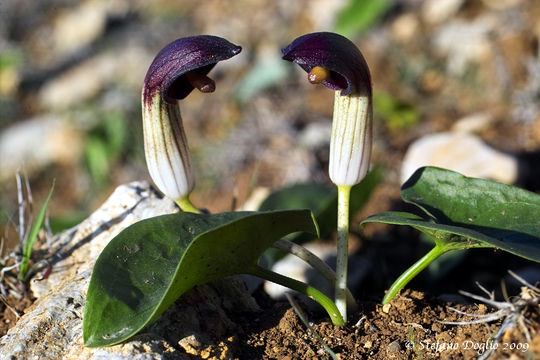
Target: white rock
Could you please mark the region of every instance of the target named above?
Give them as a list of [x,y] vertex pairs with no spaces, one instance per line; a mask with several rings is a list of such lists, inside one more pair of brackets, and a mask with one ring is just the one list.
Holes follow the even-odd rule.
[[44,116],[38,118],[17,122],[0,133],[0,183],[12,179],[18,169],[23,169],[28,173],[38,170],[51,163],[71,164],[77,161],[82,150],[82,135],[66,121],[52,116]]
[[393,38],[402,43],[406,43],[414,40],[414,37],[419,33],[420,29],[420,22],[416,13],[404,13],[396,18],[392,24],[391,31]]
[[141,88],[146,71],[152,60],[150,55],[144,50],[135,46],[126,45],[122,50],[107,51],[89,59],[69,70],[45,84],[38,94],[38,100],[41,106],[46,109],[59,109],[69,107],[98,95],[100,91],[113,82],[120,82],[132,88]]
[[453,125],[451,129],[452,132],[469,133],[474,133],[486,130],[493,121],[494,120],[492,115],[488,113],[475,113],[458,120]]
[[76,360],[83,359],[147,359],[184,358],[185,354],[178,351],[178,344],[192,343],[194,338],[201,349],[193,347],[194,355],[199,351],[205,350],[218,358],[230,358],[228,347],[213,342],[209,335],[224,339],[228,333],[236,331],[235,325],[227,316],[227,311],[240,308],[249,311],[257,311],[258,307],[253,299],[246,291],[244,283],[237,277],[230,277],[207,285],[199,286],[183,295],[163,316],[128,342],[107,348],[84,348],[82,338],[82,321],[86,292],[95,260],[106,244],[124,228],[135,222],[146,218],[176,211],[173,201],[159,198],[146,182],[135,182],[127,185],[120,186],[100,208],[81,224],[54,237],[51,248],[52,257],[48,259],[53,271],[48,279],[41,281],[33,281],[31,287],[38,299],[28,311],[7,334],[0,339],[0,359]]
[[428,135],[423,137],[411,144],[405,155],[401,170],[401,182],[405,182],[420,166],[436,166],[456,171],[464,175],[472,177],[486,178],[510,184],[516,181],[518,174],[518,161],[516,157],[496,150],[486,144],[476,136],[471,134],[450,132]]
[[103,34],[107,22],[107,18],[111,15],[117,16],[125,15],[129,9],[130,4],[125,0],[114,1],[96,0],[85,0],[87,1],[78,2],[76,6],[60,10],[56,15],[52,24],[53,46],[52,52],[56,58],[60,58],[81,48],[87,46]]
[[464,0],[443,0],[429,1],[429,0],[424,2],[421,8],[421,12],[423,20],[427,23],[432,24],[437,24],[442,22],[448,19],[452,16],[456,14],[463,4]]

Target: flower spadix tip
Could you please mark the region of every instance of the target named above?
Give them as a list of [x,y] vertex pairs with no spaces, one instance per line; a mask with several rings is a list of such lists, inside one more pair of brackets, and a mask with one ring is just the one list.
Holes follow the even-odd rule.
[[211,93],[215,91],[215,83],[212,79],[207,76],[196,71],[188,71],[185,75],[189,84],[203,93]]
[[327,80],[331,75],[330,71],[327,69],[323,67],[319,66],[314,66],[308,74],[308,81],[313,84],[320,84]]

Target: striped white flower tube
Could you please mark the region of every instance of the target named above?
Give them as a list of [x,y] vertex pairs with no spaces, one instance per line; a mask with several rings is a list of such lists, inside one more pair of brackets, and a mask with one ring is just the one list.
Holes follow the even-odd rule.
[[194,88],[206,93],[215,91],[215,83],[206,76],[217,62],[228,59],[240,52],[241,48],[220,37],[205,35],[200,35],[177,39],[161,50],[150,66],[146,75],[142,92],[142,109],[145,155],[149,173],[157,188],[166,196],[173,199],[183,211],[200,212],[189,202],[189,195],[193,189],[195,184],[190,155],[179,107],[177,102],[189,95]]
[[195,184],[188,145],[182,122],[179,106],[162,101],[160,92],[156,94],[152,102],[143,102],[143,126],[145,155],[148,170],[153,181],[158,189],[166,196],[177,201],[189,195],[193,189]]
[[340,91],[336,91],[335,96],[332,131],[330,146],[329,169],[329,175],[333,183],[339,186],[352,186],[360,182],[368,172],[369,168],[372,144],[372,120],[373,116],[372,105],[372,101],[370,96],[347,95],[340,95]]

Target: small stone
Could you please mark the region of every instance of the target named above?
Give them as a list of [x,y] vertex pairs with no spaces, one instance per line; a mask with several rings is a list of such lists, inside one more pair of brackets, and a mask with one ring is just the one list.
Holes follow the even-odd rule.
[[385,304],[384,304],[382,308],[382,311],[387,314],[389,313],[391,306],[391,304],[389,303]]
[[152,61],[146,51],[135,46],[126,46],[123,50],[107,51],[99,54],[64,72],[57,77],[47,82],[40,90],[38,96],[38,102],[43,108],[56,110],[66,108],[80,103],[87,99],[97,96],[104,88],[113,82],[118,82],[133,88],[140,87],[139,79],[144,78],[147,64]]
[[367,341],[364,345],[363,347],[367,349],[371,348],[373,344],[372,341]]
[[182,338],[178,343],[184,350],[187,353],[193,355],[199,355],[199,350],[198,350],[202,345],[197,339],[194,335],[193,335]]
[[493,116],[488,113],[475,113],[460,119],[455,122],[451,129],[452,132],[461,133],[477,133],[487,129],[493,121]]
[[486,305],[484,304],[478,304],[478,314],[483,315],[487,313],[488,309]]
[[401,181],[405,182],[418,168],[425,166],[435,166],[455,171],[469,177],[484,178],[510,184],[514,183],[518,176],[518,159],[514,156],[500,152],[486,144],[476,136],[471,134],[455,133],[448,132],[429,135],[424,136],[411,144],[405,155],[401,170]]
[[435,1],[424,1],[421,10],[422,17],[426,23],[433,24],[437,24],[442,22],[456,14],[463,4],[464,0],[439,0]]
[[401,350],[401,347],[398,341],[393,341],[387,346],[386,351],[387,355],[393,358],[394,357],[398,355]]
[[392,32],[392,35],[397,42],[406,43],[412,41],[413,39],[418,33],[420,26],[418,16],[414,13],[406,13],[399,16],[393,23],[391,28]]
[[211,351],[207,349],[202,350],[199,354],[200,358],[204,359],[208,359],[211,355]]

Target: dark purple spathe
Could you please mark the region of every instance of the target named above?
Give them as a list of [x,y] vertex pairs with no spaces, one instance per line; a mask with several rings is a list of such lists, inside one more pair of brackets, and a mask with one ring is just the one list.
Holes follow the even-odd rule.
[[362,54],[355,44],[348,39],[336,33],[324,32],[318,32],[301,36],[297,38],[290,44],[282,50],[283,55],[283,59],[293,62],[301,66],[308,74],[316,65],[330,70],[330,77],[322,84],[333,90],[342,90],[340,95],[366,95],[371,96],[371,78],[367,64]]
[[181,38],[176,40],[164,47],[157,55],[149,68],[144,81],[144,101],[148,103],[152,101],[156,91],[160,91],[163,100],[169,103],[175,103],[177,100],[185,98],[194,88],[187,80],[184,74],[190,71],[196,71],[205,76],[214,66],[217,62],[228,59],[237,54],[241,51],[241,47],[233,44],[226,40],[216,36],[204,35]]

